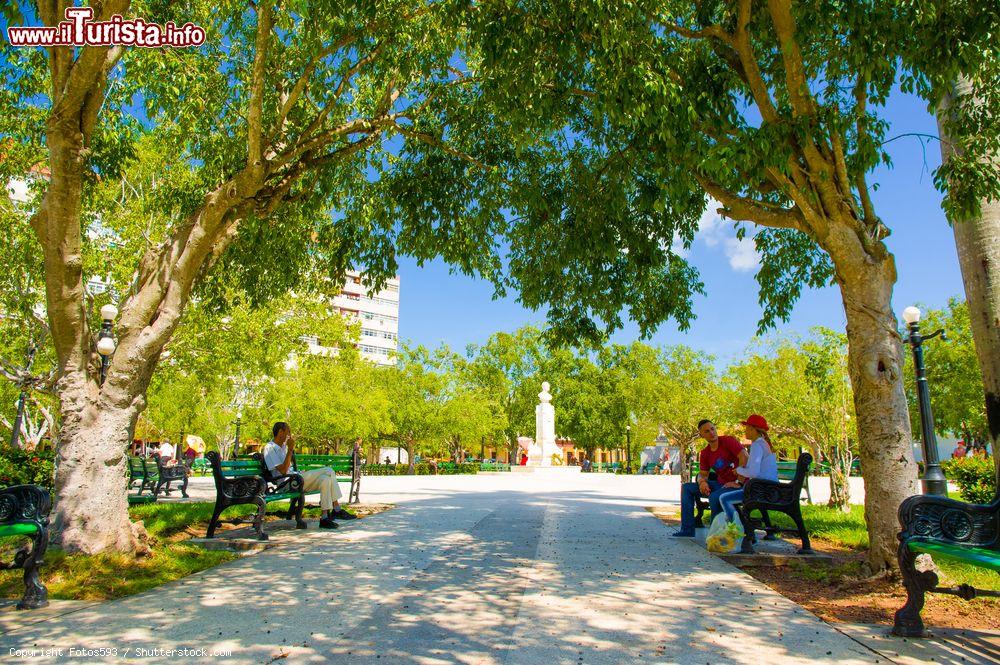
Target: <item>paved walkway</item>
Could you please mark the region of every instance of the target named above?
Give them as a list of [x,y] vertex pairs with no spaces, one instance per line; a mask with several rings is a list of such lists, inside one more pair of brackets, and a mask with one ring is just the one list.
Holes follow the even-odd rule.
[[[362,500],[398,503],[398,507],[331,532],[312,530],[280,534],[284,545],[181,580],[150,593],[77,609],[43,621],[20,625],[0,636],[0,659],[9,662],[46,662],[29,653],[61,648],[67,661],[73,649],[118,649],[113,653],[89,652],[71,662],[142,662],[325,663],[568,663],[848,663],[877,662],[880,657],[791,602],[685,539],[670,538],[671,531],[643,508],[664,501],[667,478],[588,475],[555,480],[505,475],[366,478]],[[207,650],[194,659],[153,649]]]

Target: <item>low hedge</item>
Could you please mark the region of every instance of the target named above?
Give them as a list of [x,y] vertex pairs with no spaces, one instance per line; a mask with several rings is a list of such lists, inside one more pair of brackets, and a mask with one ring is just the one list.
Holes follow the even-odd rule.
[[53,469],[54,455],[51,451],[33,451],[13,450],[4,447],[0,452],[0,487],[5,487],[24,484],[35,484],[47,488],[51,492],[54,486],[54,473]]
[[953,481],[958,485],[961,497],[966,501],[979,504],[985,504],[991,502],[996,495],[996,475],[993,458],[982,458],[966,457],[946,460],[941,463],[941,467],[947,478]]
[[[409,466],[405,464],[365,464],[361,474],[371,476],[409,475]],[[479,470],[479,463],[466,463],[458,464],[442,463],[438,465],[437,475],[476,474]],[[434,471],[429,463],[414,464],[414,475],[433,475]]]

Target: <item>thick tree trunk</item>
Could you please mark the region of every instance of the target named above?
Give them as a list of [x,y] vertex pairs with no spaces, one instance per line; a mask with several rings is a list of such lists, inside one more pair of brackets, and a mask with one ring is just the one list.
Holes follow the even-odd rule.
[[[989,439],[996,469],[998,493],[1000,493],[1000,402],[1000,201],[982,200],[980,204],[980,214],[970,219],[951,220],[965,289],[973,336],[985,391],[985,402]],[[971,94],[971,85],[966,79],[959,79],[952,94],[946,95],[938,110],[938,123],[941,140],[942,161],[947,162],[958,147],[948,134],[946,121],[954,96]]]
[[896,319],[891,307],[891,297],[896,277],[893,257],[886,251],[861,254],[854,244],[860,241],[847,225],[838,226],[829,251],[836,267],[846,313],[848,345],[848,368],[854,396],[862,471],[865,485],[865,512],[870,544],[868,563],[873,573],[897,568],[898,507],[906,497],[919,493],[908,412],[903,385],[903,350]]
[[148,552],[143,526],[130,521],[128,513],[126,468],[128,451],[140,409],[139,404],[123,409],[108,408],[103,404],[96,388],[85,374],[70,374],[60,380],[63,425],[56,453],[54,524],[58,539],[63,548],[70,551],[92,554],[107,550]]

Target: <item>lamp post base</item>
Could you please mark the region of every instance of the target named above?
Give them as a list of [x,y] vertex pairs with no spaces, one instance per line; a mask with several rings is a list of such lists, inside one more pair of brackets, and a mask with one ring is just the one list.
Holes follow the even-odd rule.
[[947,481],[943,474],[939,478],[933,477],[925,477],[921,479],[921,483],[922,493],[925,495],[947,496],[948,492]]

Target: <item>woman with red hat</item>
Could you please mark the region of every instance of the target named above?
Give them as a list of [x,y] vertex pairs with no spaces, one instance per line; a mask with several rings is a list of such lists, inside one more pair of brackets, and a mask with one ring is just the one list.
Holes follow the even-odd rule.
[[725,513],[728,521],[736,521],[736,505],[742,502],[744,495],[742,485],[751,478],[757,478],[774,481],[778,480],[777,460],[768,433],[769,427],[765,418],[757,414],[753,414],[740,423],[745,427],[745,437],[752,441],[748,460],[746,466],[736,468],[738,479],[734,485],[733,489],[727,490],[719,496],[719,502]]

